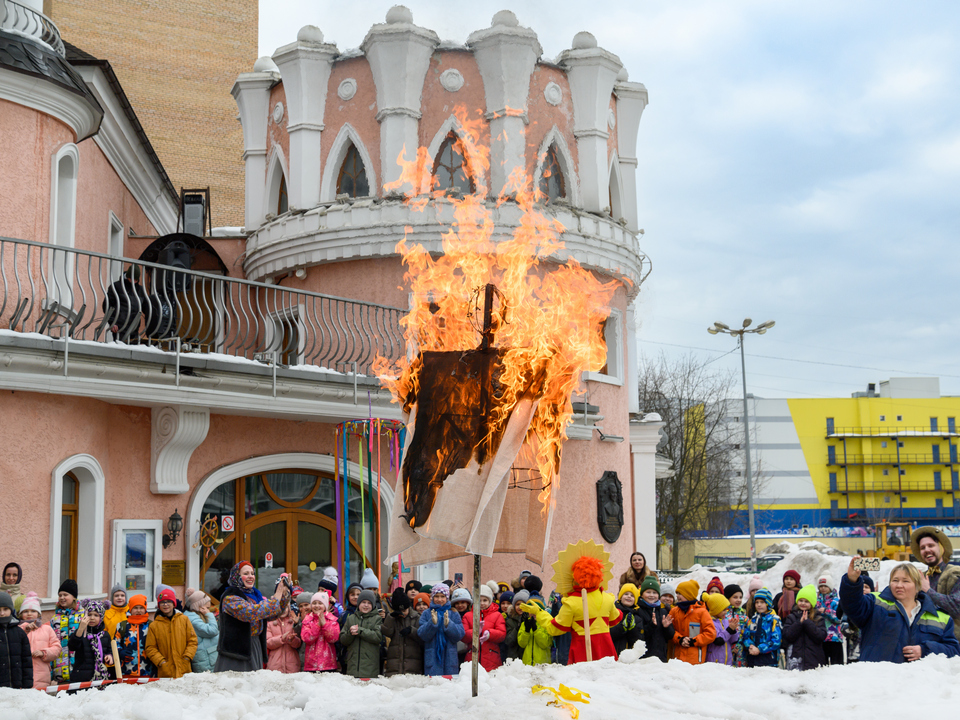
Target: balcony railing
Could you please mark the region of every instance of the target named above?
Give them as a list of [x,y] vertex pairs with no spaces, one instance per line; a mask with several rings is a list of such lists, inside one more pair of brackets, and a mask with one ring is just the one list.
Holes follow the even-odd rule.
[[907,522],[927,520],[948,520],[955,521],[960,519],[960,507],[954,506],[941,507],[901,508],[886,510],[855,508],[832,508],[830,512],[830,519],[834,522],[864,525],[882,521],[903,521]]
[[213,353],[286,366],[311,365],[338,371],[370,374],[374,357],[398,358],[406,349],[399,322],[405,311],[396,308],[206,273],[177,269],[167,265],[124,259],[92,252],[0,237],[0,328],[102,343],[119,342],[190,352]]
[[898,483],[896,479],[889,480],[864,482],[859,480],[846,483],[838,482],[835,487],[831,482],[830,492],[837,493],[889,493],[893,494],[911,492],[953,492],[958,491],[949,482],[938,485],[935,480],[915,480]]
[[886,465],[890,466],[903,465],[949,465],[956,462],[956,458],[950,454],[944,453],[939,455],[916,453],[902,453],[898,455],[894,453],[876,454],[844,454],[839,453],[833,457],[828,454],[826,465],[851,466]]
[[61,57],[65,57],[65,48],[56,25],[44,15],[13,0],[0,0],[0,30],[11,31],[15,34],[31,37],[43,43],[49,47]]
[[855,438],[860,437],[956,437],[960,435],[955,427],[945,427],[933,430],[928,426],[907,426],[891,424],[883,426],[854,426],[826,428],[826,438],[832,438],[851,437]]

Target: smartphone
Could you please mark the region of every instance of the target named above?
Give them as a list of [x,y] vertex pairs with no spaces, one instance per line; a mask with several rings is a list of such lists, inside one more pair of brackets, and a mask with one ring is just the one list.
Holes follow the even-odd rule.
[[455,574],[454,578],[455,584],[462,584],[463,580],[463,573],[461,572],[457,572],[459,573],[455,573]]
[[854,569],[861,572],[875,572],[880,570],[880,558],[861,557],[854,560]]
[[692,622],[689,625],[688,637],[692,638],[696,638],[700,633],[700,623]]

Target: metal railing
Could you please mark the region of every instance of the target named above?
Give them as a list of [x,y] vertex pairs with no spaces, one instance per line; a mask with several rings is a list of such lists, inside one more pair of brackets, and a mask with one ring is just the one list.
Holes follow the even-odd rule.
[[0,0],[0,29],[32,37],[47,45],[61,57],[65,57],[65,48],[56,25],[43,14],[12,0]]
[[826,433],[827,438],[838,437],[934,437],[958,436],[957,427],[940,427],[934,430],[927,426],[907,426],[891,424],[884,426],[848,426],[844,427],[838,426],[831,428],[827,426]]
[[954,506],[940,507],[903,508],[887,510],[880,510],[857,508],[831,508],[830,513],[830,521],[863,525],[885,520],[890,521],[946,520],[960,520],[960,507]]
[[399,321],[406,312],[401,309],[217,275],[35,242],[0,237],[0,327],[23,333],[33,332],[76,340],[156,346],[169,351],[175,344],[181,352],[216,353],[286,366],[312,365],[338,371],[371,374],[371,363],[379,355],[395,360],[407,350]]
[[951,460],[952,455],[948,453],[942,453],[938,455],[927,453],[902,453],[898,455],[894,453],[874,454],[846,454],[838,453],[835,457],[827,456],[827,465],[849,466],[862,465],[948,465],[956,462],[955,458]]
[[831,485],[830,492],[839,493],[869,493],[880,492],[896,494],[902,492],[954,492],[952,486],[949,481],[941,483],[938,488],[936,481],[932,480],[904,481],[899,483],[895,480],[872,481],[868,482],[857,480],[847,484],[837,483],[836,489]]

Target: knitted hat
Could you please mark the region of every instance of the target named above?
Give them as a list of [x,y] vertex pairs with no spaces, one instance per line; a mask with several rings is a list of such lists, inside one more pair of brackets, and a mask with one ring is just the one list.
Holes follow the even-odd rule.
[[336,592],[338,587],[337,583],[330,580],[325,577],[319,581],[318,586],[318,590],[325,590],[332,594]]
[[640,593],[641,595],[648,590],[655,590],[660,595],[660,585],[656,577],[651,575],[643,579],[640,588]]
[[724,595],[717,593],[703,595],[703,601],[706,605],[711,617],[715,618],[719,618],[726,609],[730,606],[730,602]]
[[482,584],[490,588],[494,596],[501,592],[500,588],[496,581],[491,580]]
[[321,602],[327,610],[329,609],[330,601],[330,595],[325,592],[321,590],[311,596],[310,597],[310,602]]
[[425,604],[430,605],[431,600],[430,596],[426,593],[420,592],[413,598],[413,604],[415,605],[422,600]]
[[791,569],[786,571],[783,575],[783,580],[787,579],[788,577],[793,578],[797,586],[801,586],[801,577],[800,573],[795,570]]
[[431,598],[435,595],[442,595],[448,600],[450,596],[450,591],[449,587],[442,583],[440,583],[435,586],[431,588],[431,592],[430,594]]
[[678,595],[682,596],[685,600],[696,600],[700,590],[699,583],[695,580],[692,579],[679,583],[676,588]]
[[619,589],[617,597],[618,601],[622,601],[622,598],[625,593],[629,592],[633,594],[635,600],[639,597],[640,593],[638,589],[634,584],[630,583],[624,583]]
[[480,586],[480,594],[481,598],[485,597],[492,602],[494,598],[494,591],[487,585],[485,584]]
[[157,602],[170,601],[168,602],[176,603],[176,595],[174,591],[170,587],[166,587],[166,588],[159,592],[157,598]]
[[816,606],[817,602],[817,587],[813,585],[807,585],[797,592],[796,596],[796,600],[806,599],[812,606]]
[[297,605],[310,604],[312,601],[313,594],[306,592],[302,592],[296,596],[295,601]]
[[874,580],[866,573],[862,573],[860,577],[861,577],[866,585],[869,586],[871,592],[874,592],[876,588]]
[[500,592],[513,592],[510,584],[505,582],[500,581],[497,584]]
[[419,594],[423,586],[419,581],[415,580],[409,580],[404,587],[404,590],[408,592],[412,589],[416,590]]
[[541,609],[541,610],[545,609],[545,604],[543,600],[539,597],[531,597],[528,602],[535,605]]
[[102,602],[88,597],[80,602],[80,608],[85,613],[91,610],[97,613],[102,617],[104,613],[104,606]]
[[126,597],[126,588],[122,584],[118,583],[111,587],[110,592],[109,599],[112,604],[114,596],[117,592],[123,592]]
[[661,587],[661,596],[668,595],[675,598],[675,588],[671,585],[668,584]]
[[454,584],[454,580],[447,579],[442,582],[451,590]]
[[768,610],[772,610],[773,602],[773,598],[771,592],[766,588],[762,588],[758,590],[754,597],[754,603],[758,600],[762,600],[766,603]]
[[739,593],[743,595],[742,589],[739,585],[735,584],[729,584],[725,586],[723,593],[728,600],[731,599],[734,594]]
[[370,602],[372,606],[376,607],[377,596],[373,589],[364,589],[360,594],[357,602],[359,608],[359,604],[365,601]]
[[77,580],[67,578],[62,582],[57,592],[66,592],[75,598],[79,595]]
[[11,597],[8,593],[4,591],[0,591],[0,607],[4,607],[9,608],[12,614],[15,614],[15,607],[13,601]]
[[360,581],[360,584],[363,589],[379,590],[380,585],[379,581],[371,568],[366,568]]
[[530,596],[540,595],[543,587],[543,582],[538,576],[530,575],[523,580],[523,587],[532,595]]
[[828,577],[824,576],[818,579],[817,584],[817,588],[824,585],[831,589],[832,589],[832,585]]
[[21,613],[25,610],[33,610],[40,614],[41,612],[40,597],[34,592],[32,591],[27,593],[21,604],[20,613]]
[[748,590],[751,594],[763,587],[763,582],[760,576],[754,576],[751,580],[748,586]]
[[710,593],[712,589],[717,588],[722,595],[724,590],[724,586],[722,582],[718,576],[714,576],[709,582],[706,588],[707,593]]
[[393,610],[399,612],[400,612],[413,606],[410,600],[403,589],[398,587],[394,591],[392,595],[390,604]]
[[339,585],[339,578],[337,569],[331,566],[326,568],[325,567],[323,579],[328,580],[335,585]]
[[[465,588],[462,587],[455,590],[450,597],[451,604],[463,601],[473,604],[473,599],[471,593]],[[481,586],[481,593],[483,588],[485,586]]]
[[139,605],[146,609],[147,605],[147,597],[142,594],[137,594],[129,598],[128,605],[131,609]]
[[[237,585],[238,588],[241,584],[239,580],[239,573],[243,565],[251,565],[247,562],[243,561],[234,566],[234,567],[231,571],[231,577],[233,577],[233,571],[236,571]],[[161,594],[164,590],[173,590],[169,585],[161,584],[156,585],[156,597],[159,601]]]
[[501,594],[499,599],[501,603],[507,601],[512,604],[514,597],[514,593],[511,591],[505,591]]
[[514,595],[512,601],[515,608],[519,604],[526,603],[530,599],[530,595],[528,591],[524,590],[518,590]]
[[196,590],[187,596],[185,604],[190,611],[198,612],[204,603],[208,601],[209,597],[207,594],[202,591]]

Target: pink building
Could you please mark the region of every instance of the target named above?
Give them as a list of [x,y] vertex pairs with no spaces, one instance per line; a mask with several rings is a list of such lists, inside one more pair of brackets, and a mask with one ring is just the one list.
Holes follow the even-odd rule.
[[[7,451],[0,456],[0,480],[19,511],[9,513],[0,538],[0,562],[17,561],[25,568],[23,584],[51,602],[63,577],[77,577],[82,595],[103,595],[116,581],[149,595],[160,581],[217,592],[229,567],[241,557],[254,563],[264,592],[284,570],[312,590],[326,567],[347,556],[339,577],[357,580],[364,565],[375,568],[386,587],[388,524],[396,521],[395,472],[381,462],[379,522],[358,481],[371,473],[350,458],[345,545],[337,519],[335,426],[348,419],[401,417],[369,367],[377,352],[393,358],[407,350],[397,324],[411,302],[395,247],[404,234],[437,251],[449,203],[442,199],[416,214],[384,186],[399,178],[398,155],[425,146],[441,188],[468,192],[485,187],[491,206],[513,168],[525,169],[548,197],[543,209],[563,224],[566,252],[599,276],[619,283],[605,328],[608,356],[604,372],[588,374],[574,401],[547,561],[572,540],[599,539],[596,481],[610,471],[622,482],[623,527],[609,548],[618,569],[636,548],[655,559],[654,454],[660,423],[637,415],[634,303],[649,265],[640,249],[636,199],[637,135],[648,92],[587,32],[553,61],[544,58],[536,35],[505,10],[460,46],[447,45],[398,6],[369,31],[360,50],[342,52],[312,26],[238,78],[233,88],[244,133],[246,224],[242,232],[180,235],[180,202],[108,63],[63,44],[49,19],[11,0],[0,4],[0,129],[0,197],[0,415]],[[462,117],[477,125],[496,162],[485,172],[462,140]],[[508,580],[530,565],[522,556],[505,554],[484,561],[484,579]],[[464,559],[413,569],[425,583],[473,571]],[[494,210],[496,233],[511,233],[516,220],[509,203]]]

